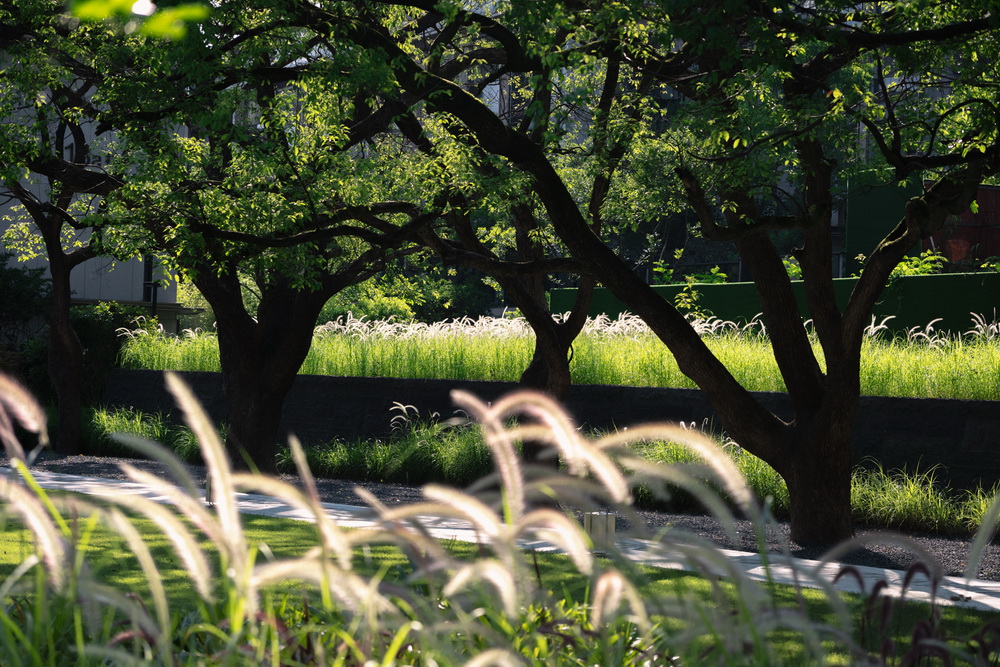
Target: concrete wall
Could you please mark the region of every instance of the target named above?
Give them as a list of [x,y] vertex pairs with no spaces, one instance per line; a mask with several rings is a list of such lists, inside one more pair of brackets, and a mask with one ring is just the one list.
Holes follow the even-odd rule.
[[[871,458],[887,468],[926,469],[936,464],[943,467],[937,477],[959,487],[980,484],[990,488],[1000,480],[1000,402],[986,401],[862,397],[854,426],[854,460],[859,463]],[[349,439],[388,434],[395,402],[416,407],[423,416],[437,411],[444,419],[455,414],[449,391],[456,388],[470,391],[485,400],[493,400],[516,388],[515,383],[307,376],[299,376],[286,403],[283,428],[295,432],[307,445],[337,438]],[[586,385],[575,385],[566,401],[568,409],[577,420],[597,428],[621,427],[652,421],[712,422],[714,412],[699,390]],[[116,370],[110,379],[105,397],[107,405],[130,406],[147,412],[170,411],[174,403],[166,391],[161,371]],[[224,420],[225,404],[218,373],[180,373],[217,422]],[[759,398],[778,415],[788,416],[791,410],[785,394],[762,393]]]

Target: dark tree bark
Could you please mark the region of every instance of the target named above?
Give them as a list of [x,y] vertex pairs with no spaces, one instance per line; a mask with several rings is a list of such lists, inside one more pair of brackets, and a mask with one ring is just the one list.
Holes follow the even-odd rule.
[[66,454],[78,454],[82,452],[81,431],[81,416],[83,381],[83,348],[70,320],[70,273],[72,266],[62,253],[49,255],[52,284],[52,309],[49,319],[48,352],[48,372],[56,396],[58,423],[54,445],[56,451]]
[[254,469],[264,473],[275,473],[277,448],[282,436],[279,426],[286,397],[310,348],[316,318],[331,293],[331,288],[311,291],[292,288],[286,284],[269,288],[262,293],[256,320],[249,315],[244,306],[238,278],[234,270],[223,275],[201,272],[194,282],[213,308],[217,321],[223,391],[227,404],[226,447],[234,466],[241,469]]
[[81,414],[84,379],[84,350],[71,322],[70,313],[72,291],[70,281],[73,268],[97,255],[89,244],[68,252],[63,249],[61,236],[65,220],[62,213],[72,196],[72,191],[62,195],[59,207],[41,202],[21,186],[12,187],[12,192],[25,208],[40,231],[46,250],[51,280],[51,307],[47,347],[48,357],[47,361],[48,373],[56,398],[58,425],[52,447],[60,453],[77,454],[84,450],[81,438]]

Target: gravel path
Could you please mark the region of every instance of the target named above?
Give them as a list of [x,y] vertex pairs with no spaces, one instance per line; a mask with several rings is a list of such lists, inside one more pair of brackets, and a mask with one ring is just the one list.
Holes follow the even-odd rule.
[[[724,531],[718,520],[708,516],[638,511],[639,517],[652,529],[672,526],[709,540],[724,548],[755,552],[757,543],[751,523],[747,521],[736,522],[739,539],[733,540]],[[125,479],[117,464],[126,461],[138,467],[160,474],[165,473],[162,464],[146,460],[85,456],[66,457],[46,451],[33,463],[33,468],[54,472],[95,477]],[[883,538],[875,531],[857,530],[858,537],[873,541],[837,559],[845,563],[903,570],[922,560],[909,550]],[[908,538],[940,562],[944,575],[963,576],[971,543],[970,539],[908,534]],[[362,483],[364,487],[387,505],[412,502],[422,499],[419,488],[406,485],[389,483]],[[363,504],[353,491],[358,483],[334,479],[317,479],[317,487],[324,502],[358,505]],[[992,544],[985,549],[978,578],[1000,582],[1000,546]],[[789,544],[787,524],[778,524],[768,529],[766,539],[769,551],[780,552],[782,544]],[[792,555],[805,558],[818,558],[823,550],[800,548],[791,542]],[[199,485],[204,485],[205,470],[202,466],[188,466]],[[280,475],[283,480],[296,484],[299,479],[294,475]],[[628,523],[619,518],[619,532],[628,528]],[[7,465],[7,459],[0,457],[0,465]]]

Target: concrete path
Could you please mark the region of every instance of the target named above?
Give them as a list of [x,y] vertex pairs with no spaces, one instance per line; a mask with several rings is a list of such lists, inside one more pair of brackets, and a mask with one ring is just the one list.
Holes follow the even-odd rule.
[[[796,559],[794,568],[782,556],[771,556],[767,568],[758,554],[720,549],[727,567],[738,567],[754,580],[779,582],[814,587],[817,583],[801,573],[813,571],[826,581],[833,581],[840,569],[839,564]],[[121,494],[141,495],[158,502],[168,502],[144,485],[129,481],[86,477],[42,471],[33,471],[35,478],[42,487],[102,496]],[[969,580],[959,577],[947,577],[939,584],[936,600],[940,605],[956,605],[983,610],[1000,611],[1000,582]],[[692,569],[681,555],[668,553],[657,543],[623,537],[615,542],[616,549],[632,560],[649,566],[683,570]],[[309,514],[290,507],[277,499],[261,495],[242,493],[236,495],[241,513],[264,515],[306,521],[312,519]],[[421,522],[438,539],[477,542],[477,535],[466,523],[453,519],[434,517],[422,517]],[[364,507],[324,503],[323,508],[340,526],[351,527],[372,525],[371,511]],[[899,595],[905,572],[889,569],[855,566],[864,583],[864,590],[871,591],[875,583],[885,580],[889,587],[886,594]],[[916,574],[910,583],[905,597],[910,600],[931,600],[930,581],[921,574]],[[843,577],[833,585],[840,590],[858,593],[862,584],[855,577]],[[540,542],[526,543],[524,547],[542,550],[554,550],[551,545]],[[719,566],[717,574],[725,574],[725,569]],[[0,467],[0,475],[10,469]]]

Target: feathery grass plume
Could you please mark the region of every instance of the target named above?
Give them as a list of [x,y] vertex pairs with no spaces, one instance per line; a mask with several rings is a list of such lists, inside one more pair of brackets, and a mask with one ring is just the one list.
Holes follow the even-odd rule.
[[299,558],[287,559],[255,565],[253,574],[255,586],[262,588],[270,584],[297,580],[310,583],[325,594],[331,595],[343,608],[356,612],[368,612],[375,615],[384,614],[395,614],[398,610],[393,602],[373,589],[372,582],[349,570],[341,569],[325,558],[307,555]]
[[465,667],[523,667],[524,661],[518,656],[507,650],[499,648],[491,648],[480,653],[465,663]]
[[[446,487],[433,484],[429,484],[422,487],[422,494],[432,501],[438,503],[456,518],[461,518],[471,523],[478,535],[484,536],[491,541],[498,539],[501,534],[502,524],[494,510],[470,494]],[[438,505],[428,505],[428,509],[435,508]]]
[[685,446],[706,462],[723,486],[724,491],[734,500],[743,512],[749,515],[755,512],[755,500],[753,494],[733,460],[720,446],[709,438],[697,431],[670,424],[651,424],[632,427],[625,431],[619,431],[603,437],[593,445],[602,450],[617,448],[632,442],[664,440],[677,443]]
[[[34,536],[36,545],[50,582],[57,591],[62,591],[67,582],[69,571],[72,565],[68,556],[67,536],[57,527],[51,512],[39,498],[37,494],[30,491],[7,476],[0,476],[0,499],[4,500],[8,510],[17,515]],[[22,474],[29,474],[25,468]]]
[[25,453],[15,433],[14,426],[15,421],[30,432],[38,434],[40,447],[48,443],[46,414],[35,399],[22,385],[6,374],[0,372],[0,439],[10,459],[26,460]]
[[[621,471],[601,449],[580,436],[578,430],[564,410],[551,398],[541,393],[522,391],[513,393],[497,401],[491,408],[501,420],[515,413],[525,414],[539,421],[550,434],[549,438],[567,464],[572,474],[580,475],[585,470],[594,475],[614,502],[626,504],[631,502],[628,485]],[[510,432],[523,440],[526,436],[525,432],[517,428]]]
[[176,374],[168,372],[166,379],[168,387],[185,416],[185,420],[199,441],[213,491],[216,515],[221,529],[223,541],[216,544],[225,554],[225,565],[223,573],[235,586],[248,605],[250,614],[256,611],[256,595],[248,588],[251,584],[249,558],[232,482],[232,472],[227,454],[212,423],[190,390]]
[[618,570],[607,570],[599,576],[594,586],[593,600],[591,604],[593,625],[598,627],[617,614],[624,599],[628,604],[634,620],[644,632],[649,632],[652,626],[645,604],[640,593],[632,583]]
[[307,496],[319,507],[320,498],[314,478],[310,469],[300,440],[294,434],[289,437],[289,446],[293,461],[300,480],[305,487]]
[[506,614],[513,617],[517,615],[519,599],[515,592],[519,589],[518,582],[514,576],[515,572],[508,564],[498,561],[480,558],[472,563],[460,566],[442,591],[445,596],[451,597],[464,588],[472,581],[485,581],[491,584],[496,592]]
[[[704,472],[705,468],[699,468],[681,464],[670,464],[666,465],[623,453],[618,460],[621,465],[634,472],[630,479],[634,485],[646,485],[658,496],[669,497],[671,487],[685,491],[691,495],[705,510],[720,521],[725,532],[731,539],[738,540],[735,518],[723,498],[710,486],[706,484],[703,475],[689,473],[688,470]],[[751,518],[761,518],[755,511],[746,513]]]
[[971,318],[973,323],[971,328],[965,332],[965,336],[982,340],[995,340],[1000,338],[1000,319],[998,319],[996,309],[994,309],[992,321],[988,321],[984,315],[976,313],[971,313]]
[[125,433],[115,433],[113,438],[133,450],[144,458],[154,460],[164,464],[174,481],[193,498],[198,498],[200,494],[194,480],[185,464],[171,451],[161,444],[145,438]]
[[163,497],[178,508],[179,513],[192,523],[209,538],[211,542],[221,548],[225,548],[226,538],[222,528],[215,515],[206,508],[199,498],[193,497],[175,485],[162,479],[158,476],[136,468],[129,464],[121,463],[120,467],[130,479],[138,483],[145,485],[153,492]]
[[283,501],[293,508],[303,511],[316,524],[321,540],[322,551],[333,554],[341,568],[350,569],[354,546],[370,536],[374,531],[353,531],[346,533],[333,522],[323,509],[317,495],[308,495],[286,482],[265,476],[245,473],[232,473],[233,488],[245,492],[259,492]]
[[464,518],[461,510],[436,503],[411,503],[393,507],[389,507],[382,503],[370,492],[362,487],[355,487],[354,492],[375,511],[382,528],[377,537],[387,538],[389,542],[409,549],[412,561],[418,565],[429,562],[438,563],[448,563],[453,559],[436,538],[431,535],[419,517],[435,516]]
[[[119,510],[112,509],[102,512],[104,521],[120,536],[125,540],[131,552],[138,561],[151,594],[157,622],[158,634],[154,642],[164,663],[168,664],[173,661],[170,654],[171,640],[171,621],[168,602],[162,579],[153,556],[148,546],[139,532]],[[87,506],[80,504],[81,509]]]
[[515,523],[523,514],[525,506],[525,493],[520,461],[514,446],[514,439],[504,425],[499,413],[470,393],[459,390],[452,390],[451,396],[454,403],[466,412],[481,425],[486,443],[493,455],[496,468],[502,482],[502,499],[506,523]]
[[176,514],[162,504],[147,499],[141,496],[128,494],[122,494],[108,497],[107,501],[153,521],[168,539],[183,566],[183,570],[190,578],[200,598],[208,602],[214,602],[213,585],[214,573],[200,545],[184,522],[178,518]]

